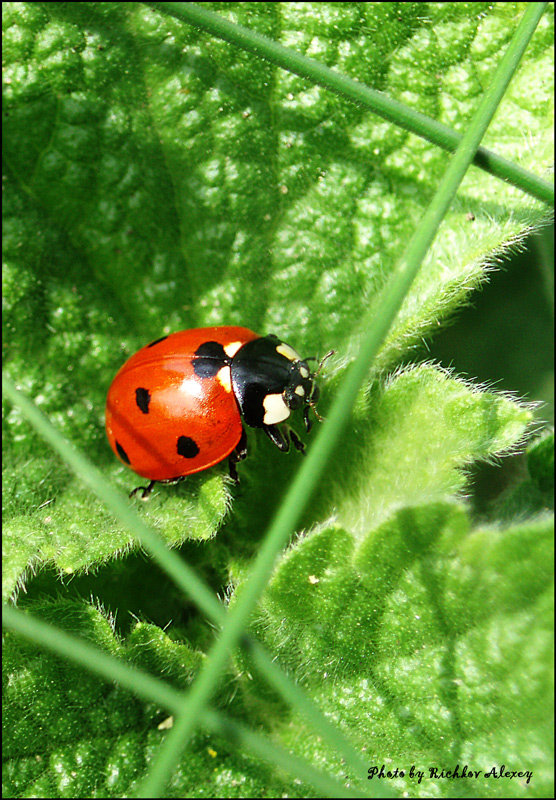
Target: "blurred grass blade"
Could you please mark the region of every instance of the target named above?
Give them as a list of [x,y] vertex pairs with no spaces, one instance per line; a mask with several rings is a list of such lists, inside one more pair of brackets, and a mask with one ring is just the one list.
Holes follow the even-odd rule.
[[[226,610],[195,572],[181,557],[169,549],[155,531],[145,525],[128,501],[117,492],[94,465],[65,439],[30,399],[17,390],[9,376],[3,376],[3,392],[10,401],[18,406],[40,435],[59,453],[75,472],[108,506],[122,523],[136,534],[145,548],[181,589],[215,625],[220,626],[225,622]],[[274,663],[261,645],[250,637],[244,637],[243,644],[254,656],[258,669],[290,705],[308,719],[322,737],[330,742],[334,750],[342,756],[355,774],[365,774],[366,766],[351,744],[340,731],[330,724],[310,698]],[[80,652],[82,642],[75,638],[62,633],[63,639],[58,640],[50,630],[49,636],[37,635],[36,641],[47,645],[59,655],[71,657],[73,652]],[[160,684],[150,677],[149,692],[144,692],[144,682],[139,681],[136,687],[125,681],[124,684],[141,696],[165,705],[158,693]],[[26,616],[27,630],[38,631],[42,629],[32,627],[31,618]],[[91,654],[83,663],[94,668],[95,660]],[[120,670],[115,670],[108,679],[120,681]],[[99,655],[100,662],[107,657],[95,648],[88,648]],[[111,658],[111,665],[119,663]],[[37,620],[37,625],[45,625]],[[66,647],[66,640],[71,641]]]
[[25,395],[17,390],[11,378],[2,373],[2,392],[8,400],[18,407],[42,438],[50,444],[53,448],[85,483],[102,499],[120,522],[134,533],[145,548],[181,589],[190,598],[212,619],[220,619],[224,609],[211,591],[190,566],[176,553],[169,549],[161,537],[151,528],[144,523],[127,498],[117,491],[96,467],[63,436],[33,402]]
[[384,293],[379,312],[371,319],[364,319],[364,332],[360,352],[333,404],[323,428],[312,446],[266,536],[248,580],[231,608],[221,633],[203,665],[184,703],[183,710],[137,796],[144,797],[160,796],[168,781],[171,773],[195,729],[199,715],[208,704],[232,650],[236,646],[269,579],[278,554],[291,534],[314,489],[348,419],[351,410],[380,346],[408,291],[469,166],[537,25],[545,5],[536,3],[528,6],[507,50],[446,172],[443,180],[413,237],[394,277]]
[[[146,4],[165,14],[169,14],[229,43],[246,50],[284,69],[294,73],[372,111],[376,114],[450,152],[455,152],[463,136],[447,126],[390,98],[383,93],[341,74],[314,60],[280,44],[265,36],[229,21],[222,16],[194,3],[174,2],[151,2]],[[475,165],[542,201],[554,206],[554,186],[511,162],[484,148],[478,148],[472,160]],[[534,3],[530,22],[536,27],[548,3]]]
[[[213,733],[218,734],[226,740],[232,740],[241,745],[246,753],[255,753],[269,764],[277,766],[289,774],[293,773],[319,791],[325,796],[336,797],[372,797],[376,796],[368,791],[364,793],[347,787],[333,777],[322,773],[300,758],[275,745],[241,723],[209,710],[203,713],[203,725],[209,724]],[[395,797],[395,794],[381,787],[381,797]]]
[[109,682],[116,682],[148,702],[154,702],[173,713],[182,701],[182,693],[160,680],[139,669],[131,666],[102,650],[85,639],[70,634],[24,612],[7,605],[3,605],[2,612],[3,627],[10,629],[27,638],[37,645],[47,649],[56,655],[68,659],[93,672]]
[[[343,758],[347,769],[351,769],[354,775],[366,778],[368,766],[341,730],[329,721],[311,698],[280,666],[277,662],[272,660],[262,645],[255,639],[249,636],[242,636],[241,640],[242,646],[251,654],[254,665],[281,696],[288,701],[290,705],[306,723],[310,724],[322,740],[327,741],[335,752]],[[385,788],[381,786],[381,792],[385,792]]]
[[[61,656],[98,675],[109,683],[114,681],[150,703],[155,702],[170,713],[178,713],[183,701],[183,693],[170,686],[165,682],[102,651],[96,646],[83,639],[69,634],[10,606],[3,605],[3,625],[57,655]],[[273,743],[265,736],[218,712],[206,709],[201,720],[202,727],[234,743],[241,750],[250,755],[254,753],[272,765],[276,765],[310,785],[317,791],[326,796],[337,797],[359,797],[367,795],[347,789],[335,779],[325,774]]]

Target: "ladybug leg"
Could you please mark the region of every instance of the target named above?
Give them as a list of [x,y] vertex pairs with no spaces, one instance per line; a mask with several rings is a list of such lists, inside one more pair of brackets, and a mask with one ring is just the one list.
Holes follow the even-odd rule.
[[131,492],[129,496],[131,498],[139,495],[141,500],[146,501],[148,500],[154,486],[157,483],[168,485],[175,485],[183,481],[185,476],[181,476],[173,479],[163,480],[151,480],[147,487],[138,487]]
[[294,446],[297,451],[305,455],[305,445],[301,439],[298,436],[292,428],[288,429],[289,435]]
[[280,428],[277,424],[270,426],[263,426],[263,429],[267,434],[273,443],[283,452],[288,452],[290,448],[290,441],[298,452],[304,453],[305,449],[305,445],[293,429],[285,425]]
[[229,469],[229,473],[230,477],[234,484],[239,484],[240,480],[236,465],[237,461],[231,455],[228,461]]
[[157,481],[153,480],[145,487],[136,487],[129,495],[130,499],[139,494],[141,500],[146,501],[149,497],[153,488]]
[[243,460],[247,457],[247,439],[245,431],[243,428],[240,440],[232,452],[229,457],[229,474],[234,483],[238,484],[240,481],[236,466],[237,463]]
[[289,452],[290,441],[287,429],[283,430],[276,425],[263,425],[262,428],[274,444],[283,452]]

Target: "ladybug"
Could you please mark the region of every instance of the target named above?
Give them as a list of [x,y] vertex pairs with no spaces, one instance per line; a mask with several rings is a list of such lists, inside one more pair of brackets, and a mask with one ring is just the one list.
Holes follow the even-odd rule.
[[191,329],[174,333],[151,342],[132,356],[117,373],[108,392],[106,408],[106,430],[111,447],[118,458],[138,474],[150,481],[148,487],[138,487],[130,496],[140,493],[143,500],[147,498],[156,482],[174,483],[189,475],[206,469],[229,457],[230,476],[238,482],[236,464],[247,456],[247,442],[243,423],[253,428],[262,428],[280,451],[287,452],[291,441],[297,450],[303,452],[305,446],[293,430],[280,426],[295,409],[302,409],[306,431],[311,429],[310,409],[320,419],[315,407],[320,393],[314,379],[325,359],[314,374],[306,363],[312,358],[303,360],[294,349],[274,335],[261,336],[244,327],[224,326]]

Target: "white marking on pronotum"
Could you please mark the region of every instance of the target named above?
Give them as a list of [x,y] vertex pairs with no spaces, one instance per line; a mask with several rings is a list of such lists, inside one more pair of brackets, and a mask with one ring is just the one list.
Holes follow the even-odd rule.
[[239,349],[243,346],[244,342],[239,341],[235,341],[228,344],[224,346],[224,350],[228,357],[233,358]]
[[310,373],[308,369],[304,366],[302,365],[301,364],[299,368],[301,376],[305,379],[309,377]]
[[265,425],[274,425],[282,422],[290,416],[290,409],[287,407],[281,394],[267,394],[263,400],[263,406],[265,410],[263,421]]
[[301,361],[300,357],[295,350],[285,343],[280,343],[276,348],[277,353],[282,355],[291,361]]
[[223,366],[218,372],[216,376],[217,380],[225,390],[229,393],[232,391],[231,376],[231,368],[228,366]]
[[302,397],[305,396],[305,390],[302,385],[298,385],[295,390],[295,394],[296,394]]

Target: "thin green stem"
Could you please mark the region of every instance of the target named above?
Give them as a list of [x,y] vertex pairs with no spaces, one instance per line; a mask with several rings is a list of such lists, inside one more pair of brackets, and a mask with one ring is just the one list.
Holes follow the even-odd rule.
[[[449,152],[455,152],[463,136],[445,125],[390,98],[383,93],[337,72],[320,63],[246,27],[230,22],[222,16],[194,3],[184,2],[150,2],[146,4],[165,14],[169,14],[188,23],[197,28],[268,61],[279,67],[296,74],[372,111],[384,119],[388,120]],[[553,185],[483,147],[479,147],[473,157],[472,163],[494,176],[514,186],[549,205],[554,206],[554,189]],[[534,3],[537,22],[548,3]]]
[[157,678],[118,659],[78,636],[71,635],[31,615],[8,605],[2,605],[2,624],[4,628],[9,629],[29,639],[36,645],[46,649],[61,657],[65,658],[98,675],[110,683],[115,682],[147,701],[156,703],[171,712],[178,710],[183,700],[183,694]]
[[[223,626],[227,611],[192,568],[178,555],[167,547],[155,531],[144,524],[127,500],[120,495],[89,460],[66,440],[32,401],[16,389],[12,381],[7,375],[3,375],[3,392],[10,401],[17,405],[39,434],[43,437],[106,504],[123,525],[132,530],[153,558],[216,626]],[[343,734],[328,722],[316,705],[272,659],[260,644],[247,635],[241,641],[251,654],[258,668],[264,676],[291,706],[314,726],[318,734],[328,741],[334,751],[340,754],[356,776],[366,775],[366,765]],[[60,639],[50,627],[50,633],[37,639],[38,643],[46,644],[60,656],[72,657],[72,653],[81,653],[81,644],[78,639],[64,634]],[[149,677],[148,683],[138,681],[136,694],[167,707],[176,708],[170,703],[164,701],[159,684],[153,683],[154,679]],[[112,680],[120,681],[122,673],[115,659],[110,659],[115,671],[106,675]],[[96,660],[90,655],[84,660],[83,665],[92,667]],[[135,691],[135,686],[124,681],[124,685]],[[101,651],[94,650],[102,656]]]
[[485,94],[456,152],[434,197],[409,245],[374,317],[365,319],[363,340],[358,357],[348,372],[342,387],[333,404],[327,419],[294,481],[264,540],[250,575],[229,612],[220,635],[210,652],[188,694],[181,713],[165,744],[151,773],[141,787],[139,797],[159,796],[195,728],[197,718],[208,703],[233,649],[237,644],[270,577],[278,555],[294,529],[349,418],[349,413],[364,382],[374,359],[408,291],[468,168],[542,14],[543,4],[529,4],[513,38],[496,71],[491,85]]
[[61,456],[64,460],[101,499],[126,528],[133,531],[141,543],[187,596],[191,598],[210,618],[222,621],[224,609],[207,585],[201,580],[195,571],[176,553],[169,549],[158,533],[144,523],[127,499],[111,485],[99,470],[56,429],[42,412],[27,396],[17,390],[10,377],[2,373],[2,392],[13,404],[18,406],[22,413],[33,425],[35,429]]
[[[28,638],[36,644],[47,649],[98,675],[109,683],[115,681],[138,696],[150,702],[155,702],[172,714],[178,713],[183,703],[183,694],[163,681],[108,654],[86,641],[71,635],[25,613],[6,605],[3,609],[3,626]],[[368,795],[347,788],[338,781],[314,768],[306,762],[273,743],[266,737],[225,715],[207,708],[202,714],[201,723],[202,727],[235,743],[238,748],[249,754],[255,753],[270,764],[277,766],[307,783],[325,796],[336,797],[363,797]]]
[[[339,728],[329,721],[314,702],[287,673],[281,668],[277,662],[272,660],[260,642],[245,634],[241,639],[242,646],[251,655],[253,663],[260,672],[282,697],[287,700],[305,722],[311,725],[320,737],[330,744],[331,748],[345,760],[346,770],[351,769],[353,775],[366,778],[368,766],[355,750],[352,745]],[[381,787],[382,796],[390,796],[390,792],[385,787]]]
[[[375,795],[348,788],[331,776],[325,775],[314,768],[307,762],[277,746],[237,721],[218,713],[209,710],[203,713],[203,727],[210,727],[213,733],[221,735],[227,741],[231,740],[241,744],[246,753],[255,753],[266,762],[279,767],[289,774],[295,774],[318,790],[322,792],[324,796],[353,798],[358,797],[371,797]],[[381,792],[381,797],[394,797],[392,792]]]

